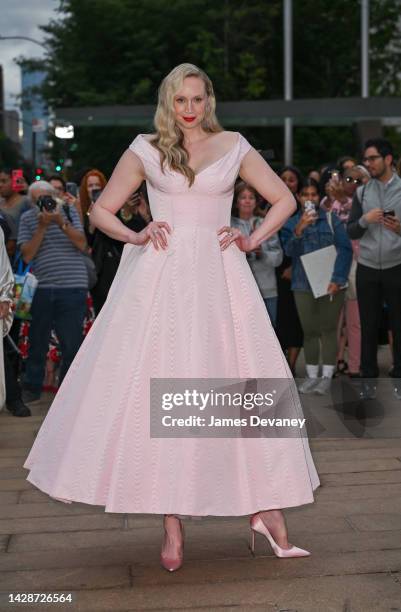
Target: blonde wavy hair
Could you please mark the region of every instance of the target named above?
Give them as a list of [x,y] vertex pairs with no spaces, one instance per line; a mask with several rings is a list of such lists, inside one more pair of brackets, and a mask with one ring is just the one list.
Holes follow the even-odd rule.
[[203,70],[190,63],[183,63],[174,68],[163,80],[158,91],[158,103],[154,119],[154,124],[156,131],[156,135],[150,142],[159,150],[161,157],[161,167],[163,172],[166,163],[169,168],[182,174],[188,178],[190,187],[195,179],[195,172],[188,166],[189,155],[184,146],[184,136],[182,131],[175,121],[174,97],[182,85],[185,78],[194,76],[200,78],[204,82],[207,96],[205,115],[200,125],[205,132],[216,133],[223,130],[218,121],[215,113],[216,103],[212,82]]

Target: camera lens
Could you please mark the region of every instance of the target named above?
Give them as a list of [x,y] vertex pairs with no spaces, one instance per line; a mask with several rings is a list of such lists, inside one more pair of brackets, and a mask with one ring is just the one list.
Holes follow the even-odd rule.
[[56,200],[51,196],[47,195],[43,195],[38,198],[37,203],[38,206],[41,211],[45,210],[47,212],[52,212],[56,209],[57,205]]

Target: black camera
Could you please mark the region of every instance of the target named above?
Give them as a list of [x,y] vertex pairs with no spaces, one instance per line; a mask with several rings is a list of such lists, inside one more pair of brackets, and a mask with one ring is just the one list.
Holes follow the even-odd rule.
[[43,210],[47,212],[53,212],[55,211],[57,207],[57,203],[55,199],[51,196],[49,195],[43,195],[38,198],[37,203],[38,206],[41,212],[43,212]]

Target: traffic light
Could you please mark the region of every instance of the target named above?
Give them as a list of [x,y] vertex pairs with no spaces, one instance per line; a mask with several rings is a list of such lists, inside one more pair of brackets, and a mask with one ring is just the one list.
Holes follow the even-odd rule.
[[44,173],[42,168],[36,168],[35,177],[36,181],[43,180],[43,177]]
[[58,172],[62,171],[63,167],[64,159],[59,159],[58,162],[55,167],[55,170]]

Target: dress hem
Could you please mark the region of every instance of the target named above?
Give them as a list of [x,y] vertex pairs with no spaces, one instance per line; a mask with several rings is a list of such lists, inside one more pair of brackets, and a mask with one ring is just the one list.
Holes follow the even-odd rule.
[[54,500],[67,504],[80,503],[95,506],[104,507],[104,513],[129,514],[150,514],[157,515],[172,514],[186,516],[209,517],[207,516],[225,517],[248,516],[263,511],[278,509],[292,508],[314,503],[315,501],[313,493],[320,486],[320,482],[312,488],[312,494],[304,500],[293,503],[269,506],[269,503],[261,508],[260,504],[250,509],[236,513],[224,512],[199,512],[188,508],[171,510],[171,508],[155,508],[151,510],[139,509],[113,509],[109,508],[103,503],[97,503],[93,501],[89,501],[82,499],[75,499],[58,495],[52,494],[42,488],[29,476],[25,479]]

